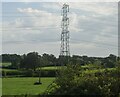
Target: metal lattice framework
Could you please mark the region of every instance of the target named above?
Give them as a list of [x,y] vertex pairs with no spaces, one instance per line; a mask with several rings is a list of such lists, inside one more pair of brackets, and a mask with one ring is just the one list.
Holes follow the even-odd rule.
[[63,4],[62,11],[62,21],[61,26],[62,30],[61,37],[61,45],[60,52],[60,56],[70,56],[69,42],[69,31],[68,27],[69,23],[69,19],[67,15],[67,14],[69,11],[69,5],[65,4]]

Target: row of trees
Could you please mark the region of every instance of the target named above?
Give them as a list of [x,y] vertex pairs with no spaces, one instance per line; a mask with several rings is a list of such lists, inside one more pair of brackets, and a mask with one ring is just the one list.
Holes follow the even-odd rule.
[[37,68],[41,66],[43,67],[44,66],[58,66],[68,64],[69,61],[69,64],[74,64],[81,65],[92,64],[101,65],[105,67],[115,67],[117,65],[117,61],[120,59],[118,57],[112,54],[111,54],[107,57],[104,58],[100,57],[94,57],[82,56],[74,55],[70,57],[67,57],[59,56],[59,58],[57,58],[53,55],[52,54],[48,54],[44,53],[43,55],[40,55],[36,52],[29,52],[31,53],[21,55],[13,54],[4,54],[0,55],[1,59],[2,57],[2,62],[10,62],[13,64],[8,68],[12,68],[21,69],[19,68],[31,69],[35,70]]

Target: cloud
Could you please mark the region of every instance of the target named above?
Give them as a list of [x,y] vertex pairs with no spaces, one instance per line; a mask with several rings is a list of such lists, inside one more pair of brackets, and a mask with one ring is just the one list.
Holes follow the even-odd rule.
[[40,11],[36,9],[28,8],[27,9],[17,8],[19,12],[23,12],[32,13],[39,13]]
[[[62,16],[60,16],[61,5],[63,4],[59,3],[40,3],[40,7],[30,7],[28,2],[27,7],[22,7],[16,8],[19,13],[22,17],[16,17],[8,21],[4,19],[4,26],[7,27],[7,30],[3,32],[3,42],[5,51],[15,52],[13,51],[19,52],[19,46],[23,47],[20,50],[21,53],[23,48],[23,52],[27,51],[28,52],[32,50],[35,50],[40,52],[40,53],[49,51],[49,52],[54,54],[54,53],[58,54],[60,45],[61,27],[60,29]],[[105,45],[103,44],[108,44],[113,45],[117,43],[117,11],[116,6],[115,8],[116,3],[68,3],[70,6],[70,13],[69,11],[68,16],[70,19],[70,23],[69,27],[70,33],[70,44],[71,54],[78,54],[76,53],[83,54],[95,55],[99,56],[99,55],[103,56],[108,54],[112,52],[116,54],[117,50],[116,48]],[[11,45],[11,46],[15,45],[15,48],[11,47],[10,47],[9,51],[7,48]],[[26,49],[29,48],[28,50]]]
[[[76,9],[77,11],[78,12],[82,10],[82,11],[87,12],[93,14],[93,16],[96,16],[109,15],[117,14],[117,10],[118,4],[117,2],[73,2],[75,3],[71,2],[67,2],[68,6],[69,4],[70,9]],[[56,9],[57,7],[57,9],[63,6],[64,3],[62,2],[56,2],[56,4],[51,3],[47,3],[45,7],[45,5],[42,7],[47,8],[50,9],[48,8]]]
[[[15,19],[15,20],[7,22],[6,21],[4,26],[8,28],[3,31],[4,32],[3,37],[3,43],[12,44],[21,43],[25,42],[28,43],[35,43],[33,42],[37,43],[39,42],[43,43],[47,42],[51,43],[49,42],[56,42],[60,40],[59,35],[61,31],[60,26],[61,21],[61,17],[56,15],[55,13],[55,15],[49,12],[41,10],[30,8],[17,8],[17,9],[20,13],[24,13],[23,14],[28,16],[27,18],[21,17]],[[10,33],[12,34],[9,34]]]
[[93,13],[101,15],[110,15],[118,13],[117,12],[117,8],[118,4],[116,3],[109,3],[111,2],[105,3],[106,2],[99,3],[101,2],[97,3],[99,2],[95,3],[97,2],[93,3],[95,2],[91,3],[86,3],[82,2],[84,3],[67,3],[69,4],[71,8],[75,9],[82,10]]
[[[41,10],[31,8],[21,9],[23,8],[18,8],[18,11],[23,13],[29,16],[28,17],[28,18],[30,22],[31,20],[35,26],[57,26],[58,22],[59,21],[60,23],[59,18],[60,20],[60,16],[58,16],[55,14],[53,14],[49,12]],[[32,20],[31,19],[32,16]]]
[[62,9],[63,3],[57,2],[48,2],[50,3],[45,3],[41,6],[45,9],[49,9],[49,8],[54,11],[57,9],[58,11],[61,7]]

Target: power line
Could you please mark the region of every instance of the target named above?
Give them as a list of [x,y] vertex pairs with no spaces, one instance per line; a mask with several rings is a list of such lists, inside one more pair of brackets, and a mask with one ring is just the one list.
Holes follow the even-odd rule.
[[[26,12],[18,12],[20,11],[12,12],[8,11],[10,12],[3,11],[5,10],[3,9],[1,13],[5,14],[9,13],[7,14],[11,13],[16,14],[16,13],[23,14]],[[50,13],[55,13],[59,14],[60,13],[56,13],[59,11],[53,12],[52,12],[48,11],[50,12],[43,10],[45,12],[40,11],[38,12],[27,12],[25,13],[30,13],[30,14],[35,13],[39,14],[37,13],[46,13],[44,12]]]
[[42,16],[0,16],[0,17],[4,18],[5,17],[14,17],[12,18],[17,17],[23,17],[21,18],[25,17],[24,18],[30,17],[31,18],[40,17]]
[[[77,41],[73,41],[76,39],[71,39],[71,42],[75,42],[78,43],[83,42],[97,44],[93,46],[103,48],[105,48],[99,45],[102,45],[112,47],[112,48],[117,49],[119,48],[119,46],[110,44],[97,42],[86,40],[81,40],[81,39]],[[25,40],[23,41],[3,41],[3,43],[11,43],[11,42],[15,43],[13,42],[18,43],[25,43],[28,42],[26,43],[30,42],[28,43],[37,42],[44,42],[42,39],[41,41],[39,40],[31,40],[27,41],[29,40]],[[57,43],[59,40],[56,41]],[[48,42],[50,42],[49,40]],[[50,38],[50,40],[51,40],[51,39]],[[46,43],[46,40],[45,42]],[[97,45],[99,46],[96,46]],[[54,42],[55,42],[55,41],[54,41]]]
[[0,27],[1,28],[2,28],[1,31],[8,31],[19,30],[17,31],[24,30],[35,30],[48,29],[58,29],[59,28],[60,30],[60,27],[57,26],[55,27],[41,26],[25,26],[23,27],[13,27],[15,28],[10,27]]
[[[25,14],[20,12],[16,12],[15,14],[11,15],[10,16],[10,12],[7,14],[8,13],[3,13],[6,14],[8,15],[5,15],[0,16],[0,17],[4,17],[2,18],[7,17],[34,17],[32,18],[36,17],[40,17],[42,16],[36,15],[35,14],[39,14],[40,13],[35,13],[34,15],[32,14],[34,13],[28,12],[26,12],[30,14],[25,15]],[[48,12],[48,14],[58,14],[60,13],[54,12]],[[21,14],[22,15],[14,15],[16,14]],[[69,14],[74,14],[72,13],[71,13]],[[32,15],[33,15],[33,16],[29,16]],[[42,13],[44,13],[43,11]],[[75,11],[75,13],[76,13],[76,12]],[[77,12],[77,14],[78,14],[78,13]]]
[[51,28],[46,28],[48,27],[44,28],[40,28],[42,29],[38,28],[39,29],[34,28],[30,29],[32,28],[27,28],[15,29],[4,29],[0,30],[1,31],[15,31],[28,30],[38,30],[47,29],[51,30],[49,29],[58,29],[58,27],[54,28],[55,27]]
[[105,43],[96,42],[87,40],[83,40],[79,39],[81,40],[71,39],[71,41],[78,43],[82,41],[88,43],[93,43],[99,45],[110,46],[114,48],[120,47],[119,46],[111,44]]
[[[36,27],[34,28],[38,27],[47,28],[56,28],[57,26],[57,28],[61,27],[57,25],[55,26],[54,24],[54,27],[53,26],[47,27],[49,26],[27,26],[15,27],[13,28],[23,28],[28,27],[33,28]],[[7,27],[3,26],[4,27],[0,27],[1,28],[9,28],[11,27]]]
[[[15,28],[9,27],[3,27],[5,26],[1,27],[0,28],[2,28],[2,31],[13,30],[11,31],[16,30],[22,30],[20,29],[27,30],[35,30],[48,29],[55,29],[59,28],[60,30],[60,26],[53,27],[43,26],[31,26],[17,27],[13,27]],[[115,34],[113,35],[109,33],[105,34],[107,33],[103,34],[104,35],[94,32],[89,32],[87,33],[82,33],[83,34],[89,34],[93,33],[94,35],[97,34],[101,35],[102,36],[108,36],[108,37],[112,36],[116,36]],[[81,32],[79,30],[80,34]],[[120,35],[117,36],[118,38],[119,36]],[[6,28],[7,28],[7,29],[6,30]],[[39,28],[41,29],[38,29]]]
[[[42,17],[40,16],[41,12],[40,14],[38,13],[31,13],[27,12],[30,13],[26,15],[26,14],[21,13],[17,13],[12,15],[13,14],[9,14],[5,13],[8,15],[4,15],[0,16],[0,17],[4,17],[2,18],[6,17],[34,17],[32,18],[37,17]],[[48,12],[48,14],[53,14],[53,12],[51,13],[52,12]],[[54,12],[54,14],[58,14],[60,13]],[[18,14],[20,15],[15,15]],[[44,13],[44,12],[43,11],[43,13]],[[32,15],[33,16],[31,16],[31,15]]]

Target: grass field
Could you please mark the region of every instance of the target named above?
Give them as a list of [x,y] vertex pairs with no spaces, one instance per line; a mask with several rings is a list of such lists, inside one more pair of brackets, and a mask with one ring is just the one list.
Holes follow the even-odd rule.
[[[52,83],[52,81],[56,78],[52,77],[47,77],[41,78],[42,85],[34,85],[35,82],[39,80],[38,79],[37,77],[18,77],[20,78],[16,77],[16,79],[13,75],[13,78],[2,78],[2,94],[5,95],[15,95],[28,94],[35,95],[43,93],[46,89],[48,85]],[[102,72],[106,69],[102,68],[100,69],[96,69],[92,68],[95,67],[91,65],[88,65],[84,66],[80,66],[82,67],[84,71],[82,71],[86,74],[92,74],[98,72]],[[56,67],[55,66],[52,66],[48,67],[42,67],[42,70],[55,70],[61,68],[60,66]],[[3,71],[10,72],[18,72],[21,70],[11,69],[0,68],[0,70],[2,69]],[[0,66],[5,65],[3,66],[8,66],[11,64],[9,63],[1,63]],[[115,70],[115,68],[108,68],[109,71],[111,71]]]
[[34,85],[34,82],[38,81],[38,78],[28,77],[29,78],[25,77],[27,78],[3,78],[2,81],[2,86],[3,84],[2,89],[2,94],[5,95],[15,95],[28,94],[35,95],[43,93],[46,89],[48,85],[52,83],[52,81],[56,78],[46,78],[48,77],[44,78],[41,78],[42,85]]
[[[101,73],[105,71],[105,69],[96,69],[92,70],[85,70],[84,73],[89,74],[93,74],[98,72],[102,72]],[[116,68],[107,68],[108,71],[112,71],[116,70]]]
[[0,66],[2,66],[6,67],[11,65],[11,63],[0,63]]
[[42,67],[42,70],[56,70],[61,68],[62,67],[67,67],[65,66],[50,66],[46,67]]

